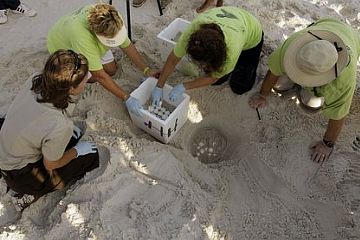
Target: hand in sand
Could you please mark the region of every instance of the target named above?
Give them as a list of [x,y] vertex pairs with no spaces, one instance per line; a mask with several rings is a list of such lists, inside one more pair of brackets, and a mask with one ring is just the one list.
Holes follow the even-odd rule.
[[325,145],[323,141],[318,141],[318,142],[311,146],[311,159],[316,162],[321,163],[327,160],[331,154],[333,150],[333,148],[331,148]]
[[265,107],[267,103],[266,99],[267,98],[259,93],[256,93],[254,94],[249,98],[248,103],[250,106],[250,107],[254,108],[258,108]]

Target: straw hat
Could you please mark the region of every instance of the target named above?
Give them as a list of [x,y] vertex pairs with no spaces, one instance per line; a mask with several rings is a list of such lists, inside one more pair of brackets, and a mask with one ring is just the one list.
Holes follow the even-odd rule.
[[348,52],[346,46],[340,37],[330,31],[322,30],[310,30],[305,32],[290,43],[284,55],[283,65],[288,76],[291,80],[300,85],[306,87],[315,87],[327,84],[338,77],[343,69],[345,68],[348,63]]

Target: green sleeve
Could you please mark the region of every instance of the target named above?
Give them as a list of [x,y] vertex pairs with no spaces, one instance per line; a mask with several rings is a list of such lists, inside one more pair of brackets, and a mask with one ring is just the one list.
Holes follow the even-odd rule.
[[279,76],[284,75],[285,73],[282,66],[283,55],[282,52],[282,46],[279,46],[273,53],[272,52],[268,58],[268,65],[269,69],[274,75]]
[[120,48],[124,49],[125,48],[126,48],[130,45],[131,41],[128,37],[127,37],[124,42],[120,45]]
[[175,53],[176,57],[181,58],[185,56],[187,52],[188,51],[186,51],[189,39],[192,33],[196,31],[198,29],[199,25],[199,23],[195,21],[193,21],[190,25],[181,35],[176,44],[174,48],[174,55]]
[[92,41],[85,38],[74,38],[74,40],[72,43],[72,47],[74,51],[82,54],[87,58],[90,72],[91,71],[95,71],[103,69],[103,67],[101,61],[101,55],[98,48],[94,45]]
[[345,117],[349,113],[356,85],[356,72],[351,69],[347,69],[348,73],[344,73],[331,84],[326,85],[320,88],[320,94],[324,96],[325,100],[324,107],[323,105],[322,111],[325,117],[335,120],[339,120]]

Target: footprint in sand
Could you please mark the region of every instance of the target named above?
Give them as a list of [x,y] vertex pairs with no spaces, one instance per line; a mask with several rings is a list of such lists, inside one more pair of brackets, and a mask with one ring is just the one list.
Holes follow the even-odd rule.
[[353,142],[352,147],[355,151],[360,151],[360,135],[358,136],[357,136]]

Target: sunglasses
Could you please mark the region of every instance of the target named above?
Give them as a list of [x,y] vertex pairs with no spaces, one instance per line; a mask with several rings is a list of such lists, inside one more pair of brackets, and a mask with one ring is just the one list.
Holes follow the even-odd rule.
[[81,60],[78,56],[78,54],[71,50],[69,50],[73,55],[75,59],[75,67],[71,76],[70,79],[74,78],[73,77],[80,68],[81,66]]

